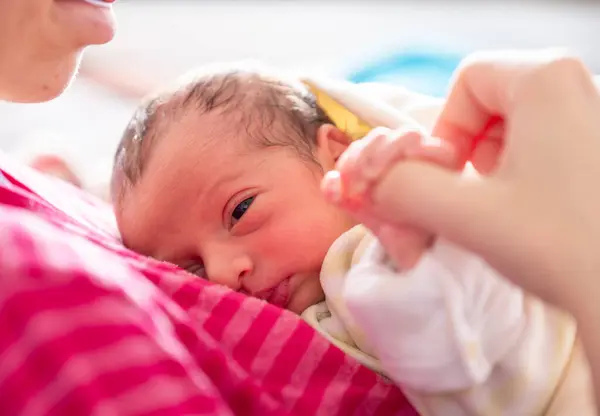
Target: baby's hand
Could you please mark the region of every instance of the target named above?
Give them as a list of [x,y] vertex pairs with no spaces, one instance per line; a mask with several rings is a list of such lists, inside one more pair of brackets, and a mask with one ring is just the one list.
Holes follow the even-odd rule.
[[408,269],[414,266],[424,252],[431,244],[433,236],[429,233],[406,224],[401,225],[384,222],[375,215],[371,205],[370,192],[393,165],[403,160],[422,160],[448,167],[455,166],[456,153],[449,144],[429,136],[418,130],[408,130],[394,131],[384,128],[376,128],[362,139],[352,143],[340,158],[334,171],[329,172],[324,179],[323,188],[327,196],[334,201],[345,200],[344,205],[356,218],[376,235],[388,254],[400,269]]

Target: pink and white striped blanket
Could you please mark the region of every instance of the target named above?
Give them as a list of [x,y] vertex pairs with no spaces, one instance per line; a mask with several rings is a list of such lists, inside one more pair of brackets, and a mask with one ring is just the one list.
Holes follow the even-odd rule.
[[0,410],[7,415],[243,415],[417,415],[398,388],[346,356],[293,314],[263,302],[189,276],[175,267],[136,255],[123,247],[116,235],[109,207],[77,190],[15,165],[0,153],[0,168],[9,181],[0,187]]

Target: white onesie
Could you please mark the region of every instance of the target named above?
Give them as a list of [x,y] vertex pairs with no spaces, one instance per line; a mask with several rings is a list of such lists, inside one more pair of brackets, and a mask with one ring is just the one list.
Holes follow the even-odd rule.
[[[595,414],[590,377],[585,361],[576,341],[576,327],[572,318],[532,297],[500,276],[480,258],[444,241],[438,241],[430,252],[426,253],[414,268],[405,272],[396,271],[377,240],[362,226],[357,226],[340,237],[330,248],[322,268],[321,280],[327,301],[307,309],[301,316],[346,352],[368,366],[390,378],[403,389],[415,407],[424,415],[532,415],[553,414],[580,415]],[[558,394],[566,376],[579,387],[571,388],[570,397]],[[553,413],[552,406],[558,406],[568,412]],[[554,403],[557,396],[561,398],[561,403]]]

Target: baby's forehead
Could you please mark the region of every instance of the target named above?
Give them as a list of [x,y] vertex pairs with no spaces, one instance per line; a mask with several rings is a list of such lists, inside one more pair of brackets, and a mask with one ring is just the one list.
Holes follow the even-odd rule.
[[264,132],[257,132],[258,127],[253,125],[251,120],[241,121],[234,112],[223,113],[219,111],[197,114],[191,110],[163,130],[163,136],[156,142],[155,147],[148,164],[149,170],[177,167],[181,165],[206,166],[213,170],[221,170],[231,168],[231,164],[237,164],[263,150],[261,146],[256,146],[256,137],[268,133]]
[[280,157],[278,152],[273,152],[274,148],[251,148],[240,144],[241,139],[228,137],[217,137],[213,136],[200,145],[198,140],[192,140],[189,145],[184,141],[180,140],[169,145],[167,141],[163,142],[157,150],[157,157],[152,160],[145,178],[142,178],[142,188],[154,198],[163,198],[166,189],[173,199],[180,200],[196,195],[201,196],[193,200],[199,209],[214,202],[214,198],[228,194],[237,183],[245,181],[257,176],[265,169],[265,161]]
[[[291,134],[287,127],[291,111],[283,106],[273,105],[258,100],[254,100],[250,97],[240,97],[239,101],[233,104],[216,108],[208,112],[204,111],[198,111],[196,107],[190,104],[185,108],[181,108],[181,116],[173,118],[166,130],[177,130],[176,135],[192,136],[197,145],[211,145],[216,139],[218,144],[243,148],[250,146],[254,148],[256,144],[273,135]],[[249,86],[247,90],[241,90],[239,94],[244,95],[253,91]],[[165,134],[169,137],[173,134]]]
[[[167,158],[170,164],[205,164],[212,165],[216,160],[234,164],[232,157],[250,152],[283,145],[297,147],[306,141],[305,114],[294,109],[302,105],[289,98],[296,90],[281,84],[265,82],[261,79],[249,78],[238,79],[230,85],[216,82],[194,82],[164,102],[165,107],[159,120],[153,127],[155,139],[149,143],[155,149],[146,153],[165,162]],[[215,169],[227,168],[227,166],[217,165]]]

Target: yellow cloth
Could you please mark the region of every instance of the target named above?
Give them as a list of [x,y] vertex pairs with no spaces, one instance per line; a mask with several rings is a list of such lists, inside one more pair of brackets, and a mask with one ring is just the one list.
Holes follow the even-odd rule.
[[355,114],[350,111],[345,107],[333,98],[325,91],[320,89],[315,85],[307,81],[306,84],[317,99],[317,105],[321,108],[340,130],[344,131],[349,136],[356,140],[365,136],[369,131],[373,129],[368,123]]
[[372,128],[380,126],[393,129],[410,126],[421,128],[431,129],[440,109],[440,100],[435,98],[416,93],[399,86],[392,86],[373,83],[355,84],[344,81],[319,79],[307,77],[302,81],[317,98],[317,104],[339,128],[355,140],[364,137]]

